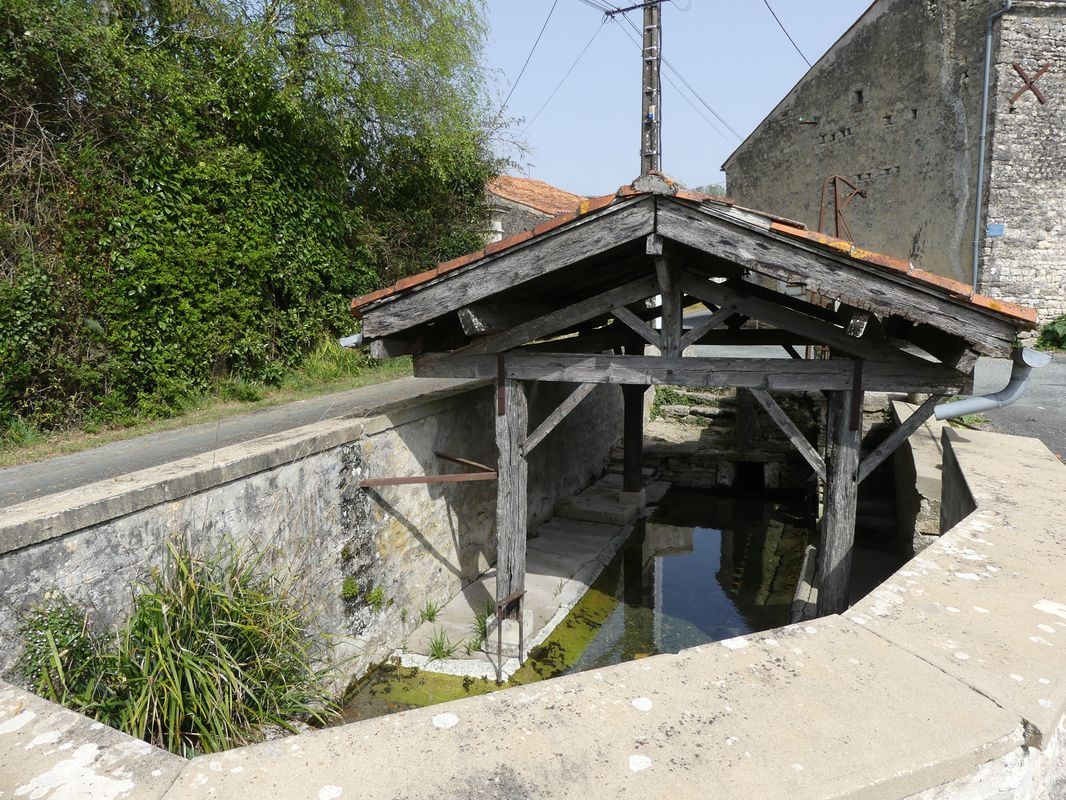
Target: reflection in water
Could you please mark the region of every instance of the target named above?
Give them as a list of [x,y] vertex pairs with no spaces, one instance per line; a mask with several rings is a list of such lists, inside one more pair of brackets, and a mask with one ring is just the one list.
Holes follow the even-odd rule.
[[676,652],[684,648],[786,624],[808,534],[799,507],[761,498],[716,496],[700,492],[674,490],[664,498],[658,513],[632,535],[621,556],[622,566],[614,591],[619,603],[584,651],[567,672],[579,671],[660,653]]
[[[513,686],[680,649],[786,624],[808,537],[801,506],[755,497],[720,496],[703,492],[674,489],[664,497],[655,516],[640,525],[573,610],[542,644],[532,650],[529,659],[507,684]],[[363,679],[350,695],[344,717],[350,721],[496,690],[495,682],[418,671],[386,664]]]

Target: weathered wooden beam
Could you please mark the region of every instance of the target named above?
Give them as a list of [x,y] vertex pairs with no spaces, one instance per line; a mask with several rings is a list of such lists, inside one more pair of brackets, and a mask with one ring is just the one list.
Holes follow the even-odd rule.
[[932,395],[917,409],[891,434],[862,460],[857,472],[857,482],[861,483],[867,477],[913,433],[933,414],[935,406],[943,399],[943,395]]
[[971,372],[979,356],[965,340],[945,333],[928,324],[915,324],[900,320],[898,325],[888,325],[890,334],[898,336],[928,353],[946,365],[963,372]]
[[787,414],[770,394],[764,390],[753,388],[750,392],[808,463],[819,478],[825,479],[826,475],[825,463],[823,459]]
[[524,589],[526,561],[527,509],[527,462],[523,452],[528,420],[528,411],[524,385],[519,381],[507,378],[497,382],[497,392],[503,394],[500,403],[503,413],[497,413],[495,426],[498,454],[496,524],[497,546],[496,568],[497,572],[496,593],[497,600]]
[[851,337],[844,330],[826,322],[755,296],[742,289],[685,274],[681,280],[684,290],[708,302],[720,304],[730,304],[744,313],[775,326],[806,336],[856,358],[907,363],[922,362],[918,358],[875,340]]
[[478,302],[501,292],[631,243],[639,242],[654,230],[654,197],[642,197],[618,202],[603,210],[591,213],[555,230],[533,238],[524,244],[485,257],[472,266],[452,270],[419,285],[416,290],[400,293],[363,309],[363,333],[368,338],[375,338],[395,333]]
[[679,345],[682,354],[686,348],[695,343],[707,334],[719,326],[735,313],[735,306],[727,304],[714,312],[708,317],[701,320],[681,337]]
[[657,285],[654,276],[646,276],[539,317],[502,332],[481,338],[456,352],[471,355],[506,351],[531,341],[555,334],[562,329],[609,312],[647,297],[655,293]]
[[[809,360],[687,357],[671,358],[653,356],[551,353],[534,353],[515,351],[507,356],[507,375],[516,379],[577,383],[594,382],[599,383],[731,386],[786,391],[849,389],[853,384],[852,361],[843,359]],[[878,362],[866,362],[863,373],[864,389],[871,391],[899,391],[950,394],[962,392],[968,384],[966,377],[935,364],[917,366]],[[420,377],[494,378],[498,375],[496,357],[491,355],[427,354],[414,357],[414,374]]]
[[524,441],[523,448],[523,454],[527,457],[542,440],[597,387],[597,383],[585,383],[580,385],[557,406]]
[[857,488],[856,474],[859,462],[861,430],[851,430],[850,421],[851,391],[831,391],[829,395],[829,409],[827,439],[829,446],[826,480],[824,513],[818,559],[818,616],[842,613],[847,609],[857,509]]
[[638,337],[626,326],[619,324],[611,324],[581,334],[539,342],[522,347],[520,352],[600,353],[633,343]]
[[510,304],[488,303],[475,303],[458,310],[457,315],[465,334],[472,337],[486,335],[505,330],[533,318],[541,316],[552,310],[548,305],[530,303]]
[[812,343],[812,337],[799,335],[794,332],[771,328],[731,330],[725,327],[705,334],[692,344],[699,346],[729,345],[752,346],[777,346],[804,345]]
[[662,340],[659,332],[641,320],[636,314],[625,307],[620,307],[613,310],[612,314],[621,322],[651,345],[661,349],[662,347]]
[[680,357],[681,353],[680,341],[682,337],[683,316],[682,289],[679,281],[681,272],[677,264],[665,255],[655,255],[655,265],[662,305],[661,352],[666,357]]
[[935,288],[825,250],[791,237],[761,230],[738,221],[723,219],[712,210],[690,206],[659,196],[656,223],[656,230],[665,237],[771,277],[805,286],[809,290],[861,308],[874,309],[882,316],[896,314],[917,322],[925,322],[970,341],[980,352],[995,356],[1008,356],[1018,328],[1006,319],[940,295]]

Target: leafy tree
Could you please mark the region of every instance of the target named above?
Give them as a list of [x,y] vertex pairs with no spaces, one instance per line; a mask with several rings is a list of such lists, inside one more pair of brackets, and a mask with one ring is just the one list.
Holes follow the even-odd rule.
[[0,16],[0,214],[0,427],[20,418],[43,428],[174,412],[185,399],[229,375],[271,382],[325,336],[348,331],[348,298],[472,248],[483,226],[482,187],[496,167],[489,155],[479,56],[484,30],[477,0],[186,0],[7,0]]

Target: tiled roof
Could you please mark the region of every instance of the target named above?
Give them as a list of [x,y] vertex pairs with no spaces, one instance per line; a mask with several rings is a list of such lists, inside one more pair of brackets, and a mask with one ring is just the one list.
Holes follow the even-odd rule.
[[[800,223],[762,212],[736,206],[731,199],[681,188],[664,178],[671,185],[672,197],[678,200],[721,207],[736,215],[754,215],[765,220],[770,231],[808,242],[889,273],[903,274],[914,283],[943,290],[952,299],[966,302],[1025,323],[1029,326],[1036,325],[1037,309],[991,298],[974,292],[969,285],[917,268],[909,262],[860,248],[854,243],[807,230]],[[656,193],[636,188],[632,185],[623,185],[615,194],[583,199],[571,210],[539,223],[534,228],[488,245],[483,249],[440,264],[431,270],[401,279],[393,285],[351,300],[351,312],[359,317],[366,306],[502,251],[506,250],[622,200]]]
[[539,180],[502,175],[490,181],[486,188],[490,193],[537,210],[550,215],[556,215],[573,209],[585,198],[558,188]]

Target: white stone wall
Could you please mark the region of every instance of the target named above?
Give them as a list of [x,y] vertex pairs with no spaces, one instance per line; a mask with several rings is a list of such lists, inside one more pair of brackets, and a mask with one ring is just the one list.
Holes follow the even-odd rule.
[[[1039,308],[1041,324],[1066,312],[1066,3],[1060,0],[1020,1],[1002,18],[995,69],[994,112],[990,158],[987,222],[1004,224],[1003,237],[985,237],[981,290],[992,296]],[[1035,84],[1046,98],[1045,105],[1029,90],[1011,106],[1010,99],[1025,84],[1011,64],[1017,62],[1030,77],[1045,63],[1051,67]]]

